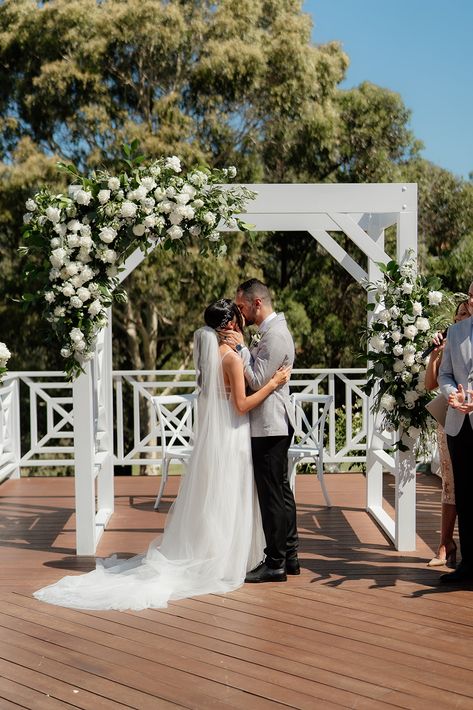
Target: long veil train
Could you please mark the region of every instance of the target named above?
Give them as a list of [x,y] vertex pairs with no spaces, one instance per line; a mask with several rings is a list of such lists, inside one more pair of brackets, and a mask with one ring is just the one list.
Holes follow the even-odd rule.
[[57,605],[86,609],[137,609],[166,607],[168,601],[202,594],[228,592],[242,585],[246,571],[263,558],[264,539],[253,479],[249,425],[248,416],[238,416],[225,391],[219,350],[215,330],[205,327],[196,331],[194,338],[194,352],[199,390],[196,441],[178,496],[168,515],[163,535],[152,541],[146,554],[119,561],[116,556],[98,561],[96,569],[84,575],[66,577],[34,593],[35,598]]

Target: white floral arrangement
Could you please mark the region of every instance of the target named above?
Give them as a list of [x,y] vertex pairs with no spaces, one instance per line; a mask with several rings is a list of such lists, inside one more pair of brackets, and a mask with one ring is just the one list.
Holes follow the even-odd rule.
[[440,291],[441,283],[437,277],[427,278],[418,274],[416,260],[410,252],[401,264],[391,260],[387,265],[378,264],[384,275],[381,281],[365,284],[367,290],[375,292],[375,302],[368,304],[367,309],[374,312],[371,322],[367,329],[369,369],[365,390],[369,395],[374,391],[374,409],[382,414],[382,425],[385,430],[398,433],[393,449],[407,450],[411,448],[428,434],[431,422],[425,406],[433,396],[425,388],[426,359],[421,356],[431,343],[433,335],[447,325],[444,309],[439,308],[445,295]]
[[2,382],[3,378],[7,371],[7,366],[6,368],[7,363],[11,356],[11,354],[5,343],[0,342],[0,383]]
[[175,156],[159,159],[146,165],[143,156],[136,156],[137,143],[124,147],[126,171],[115,175],[103,169],[86,178],[72,166],[58,165],[74,179],[66,194],[53,194],[47,189],[43,189],[26,202],[23,254],[30,254],[32,265],[26,276],[36,290],[24,296],[24,301],[43,300],[45,318],[49,321],[59,342],[65,371],[72,380],[83,370],[83,364],[93,357],[97,333],[107,324],[107,309],[114,300],[126,300],[126,292],[117,286],[120,266],[138,246],[147,251],[156,239],[165,250],[185,251],[190,243],[198,243],[201,253],[222,256],[227,251],[218,229],[220,223],[234,230],[247,230],[250,226],[234,216],[244,211],[247,200],[254,199],[255,193],[240,185],[225,189],[221,185],[236,176],[236,168],[215,169],[201,168],[184,173],[179,158]]

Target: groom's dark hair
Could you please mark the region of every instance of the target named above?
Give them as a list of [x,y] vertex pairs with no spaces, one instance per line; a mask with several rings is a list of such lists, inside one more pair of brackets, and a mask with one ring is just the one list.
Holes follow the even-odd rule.
[[242,293],[245,299],[251,301],[255,298],[259,298],[271,304],[271,296],[268,287],[257,278],[252,278],[241,284],[237,289],[237,293]]
[[243,330],[243,320],[239,309],[231,299],[220,299],[207,307],[204,313],[204,320],[206,325],[216,330],[220,328],[225,328],[235,317],[240,330]]

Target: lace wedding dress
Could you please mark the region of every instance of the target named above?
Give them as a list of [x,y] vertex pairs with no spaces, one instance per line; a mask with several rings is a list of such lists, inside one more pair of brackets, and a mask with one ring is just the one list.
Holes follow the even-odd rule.
[[165,608],[168,601],[211,593],[223,593],[236,589],[243,583],[246,571],[254,567],[263,557],[264,539],[253,479],[249,422],[248,417],[237,414],[224,387],[220,355],[215,330],[205,327],[196,331],[194,338],[194,353],[199,391],[195,445],[177,497],[167,517],[164,533],[150,544],[147,554],[120,561],[116,556],[98,562],[95,570],[84,575],[68,576],[34,593],[36,598],[53,604],[80,609],[124,609]]

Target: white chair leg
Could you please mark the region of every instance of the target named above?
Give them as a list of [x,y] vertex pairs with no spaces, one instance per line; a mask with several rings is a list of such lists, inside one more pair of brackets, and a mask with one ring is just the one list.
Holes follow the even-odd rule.
[[161,499],[168,476],[169,461],[170,460],[166,459],[163,461],[162,468],[161,481],[159,491],[154,505],[154,509],[157,510]]
[[319,458],[317,461],[317,476],[320,483],[321,487],[327,507],[332,507],[331,500],[325,485],[323,469],[323,459]]
[[289,466],[290,467],[289,484],[294,495],[295,493],[295,484],[297,465],[297,460],[293,462],[291,459]]

